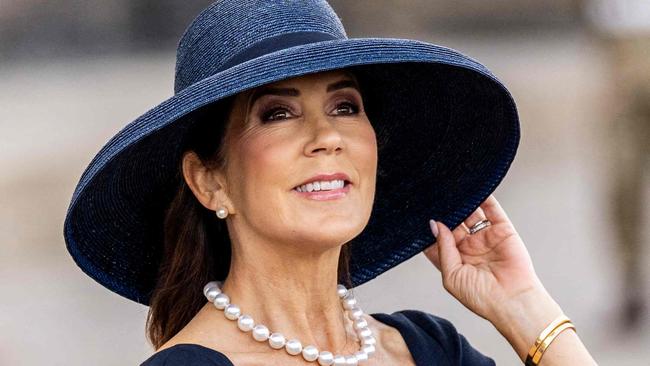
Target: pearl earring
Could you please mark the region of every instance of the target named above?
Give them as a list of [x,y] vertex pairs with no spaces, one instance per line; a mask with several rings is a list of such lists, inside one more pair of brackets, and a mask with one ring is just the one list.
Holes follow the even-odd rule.
[[216,212],[217,217],[221,219],[225,219],[228,215],[228,211],[226,207],[220,207]]

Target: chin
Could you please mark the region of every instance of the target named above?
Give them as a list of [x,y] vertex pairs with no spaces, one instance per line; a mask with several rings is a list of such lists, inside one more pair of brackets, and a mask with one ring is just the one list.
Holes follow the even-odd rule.
[[307,242],[316,243],[317,245],[338,246],[343,245],[358,235],[363,230],[364,226],[361,222],[356,223],[348,221],[349,222],[343,223],[329,224],[321,222],[322,223],[315,223],[306,226],[301,229],[297,229],[293,232],[300,236],[302,242]]

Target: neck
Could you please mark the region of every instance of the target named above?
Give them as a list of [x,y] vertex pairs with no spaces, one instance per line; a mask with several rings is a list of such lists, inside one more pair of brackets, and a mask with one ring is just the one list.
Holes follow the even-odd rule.
[[340,246],[316,252],[291,253],[291,250],[280,250],[268,245],[257,245],[247,241],[245,251],[238,245],[233,245],[233,253],[229,274],[223,285],[223,291],[230,297],[231,302],[241,307],[242,313],[251,315],[257,323],[265,324],[272,332],[282,333],[287,339],[296,338],[305,346],[311,344],[322,350],[328,350],[334,353],[351,353],[357,350],[358,346],[352,323],[347,317],[336,292],[337,286],[337,271]]

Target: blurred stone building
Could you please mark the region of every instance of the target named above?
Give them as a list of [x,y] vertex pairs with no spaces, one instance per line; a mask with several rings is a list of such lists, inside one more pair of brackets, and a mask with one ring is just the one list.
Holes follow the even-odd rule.
[[[6,0],[0,3],[0,60],[30,57],[70,56],[119,52],[134,52],[154,50],[174,50],[177,42],[189,22],[202,9],[212,2],[207,0],[143,0],[131,1],[63,0],[52,2],[29,0]],[[569,26],[574,24],[580,13],[578,0],[551,0],[542,2],[531,0],[495,0],[488,2],[464,0],[449,1],[413,0],[330,0],[332,5],[340,15],[350,37],[368,34],[400,36],[400,35],[450,31],[457,32],[474,32],[508,30],[515,28],[532,29]],[[394,29],[399,29],[400,34],[393,33]],[[383,19],[380,24],[374,19]]]

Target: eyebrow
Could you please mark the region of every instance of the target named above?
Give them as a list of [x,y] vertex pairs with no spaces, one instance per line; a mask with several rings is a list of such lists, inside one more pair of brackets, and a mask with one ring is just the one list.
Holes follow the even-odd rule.
[[[268,95],[291,96],[295,97],[300,95],[300,93],[297,89],[293,88],[264,87],[255,91],[250,97],[249,106],[252,106],[255,102],[255,101],[263,96]],[[350,87],[355,89],[360,93],[360,88],[354,80],[350,79],[344,79],[339,81],[329,84],[325,90],[329,93],[341,89]]]
[[350,87],[355,89],[359,92],[359,88],[355,81],[351,79],[345,79],[329,84],[326,90],[327,92],[331,92],[337,90]]

